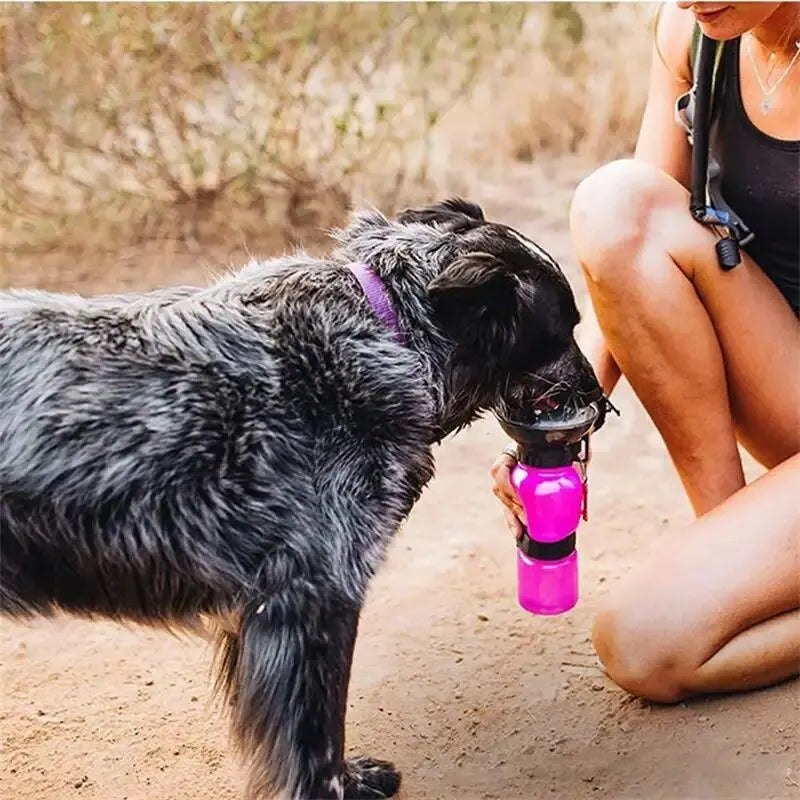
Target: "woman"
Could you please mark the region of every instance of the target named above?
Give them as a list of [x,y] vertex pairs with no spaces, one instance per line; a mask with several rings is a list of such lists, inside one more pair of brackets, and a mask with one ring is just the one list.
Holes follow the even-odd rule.
[[[800,673],[800,327],[798,320],[800,255],[800,3],[688,3],[666,6],[657,29],[649,92],[634,159],[605,165],[581,183],[572,202],[570,224],[575,249],[585,274],[594,312],[587,321],[591,334],[582,344],[608,394],[624,373],[662,435],[698,519],[670,540],[633,572],[595,619],[592,639],[609,676],[629,692],[655,701],[674,702],[695,694],[755,689]],[[695,20],[705,35],[726,42],[722,67],[727,78],[711,152],[722,166],[723,196],[757,235],[736,269],[724,273],[716,261],[714,230],[695,222],[688,212],[690,149],[684,132],[673,120],[674,101],[691,85],[689,50]],[[506,505],[510,527],[517,532],[521,510],[508,480],[514,458],[504,453],[491,468],[495,492]],[[737,440],[769,471],[746,488]]]

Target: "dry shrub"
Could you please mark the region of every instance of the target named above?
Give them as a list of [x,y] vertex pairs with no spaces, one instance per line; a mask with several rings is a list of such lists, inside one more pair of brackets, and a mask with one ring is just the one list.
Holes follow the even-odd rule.
[[480,40],[504,50],[524,19],[523,8],[476,5],[228,4],[224,5],[25,5],[6,10],[0,179],[7,188],[0,211],[7,247],[131,242],[161,236],[200,239],[221,235],[243,237],[275,229],[289,239],[295,232],[336,222],[353,193],[371,190],[375,203],[391,203],[404,186],[425,180],[426,145],[431,129],[487,63],[492,50],[474,46]]
[[439,145],[451,161],[457,159],[470,169],[469,183],[488,170],[502,170],[511,159],[530,161],[575,154],[589,165],[632,153],[645,101],[656,4],[646,3],[544,3],[529,8],[511,69],[503,75],[490,75],[454,108],[437,133]]
[[481,170],[513,160],[578,151],[597,158],[629,150],[640,113],[649,44],[646,21],[653,9],[630,4],[292,4],[18,4],[4,6],[0,19],[2,70],[0,77],[0,252],[61,248],[106,249],[159,238],[199,241],[259,242],[304,239],[340,221],[347,204],[364,201],[386,208],[442,192],[469,192]]
[[[590,159],[601,160],[629,153],[634,143],[643,110],[652,44],[651,23],[655,7],[648,4],[601,4],[550,5],[555,24],[568,44],[566,48],[555,39],[543,39],[530,55],[529,75],[533,76],[538,88],[525,104],[528,118],[520,117],[512,131],[515,154],[528,158],[540,151],[577,152]],[[520,84],[508,89],[521,91]]]

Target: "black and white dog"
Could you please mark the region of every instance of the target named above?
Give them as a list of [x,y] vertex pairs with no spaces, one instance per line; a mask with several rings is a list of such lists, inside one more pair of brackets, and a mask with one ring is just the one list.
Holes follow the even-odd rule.
[[[433,474],[432,445],[498,404],[534,407],[539,396],[597,394],[596,379],[572,338],[578,315],[570,286],[551,257],[509,227],[485,221],[481,208],[459,199],[387,218],[376,212],[355,215],[328,260],[301,255],[252,264],[208,288],[174,288],[143,295],[84,298],[30,291],[0,293],[0,609],[16,617],[64,611],[180,627],[211,619],[218,644],[220,685],[230,701],[234,735],[251,765],[249,792],[253,798],[370,798],[394,795],[401,779],[391,764],[366,758],[344,759],[346,693],[358,619],[367,586],[394,534]],[[364,293],[352,264],[370,268],[390,303],[397,329],[387,326]]]

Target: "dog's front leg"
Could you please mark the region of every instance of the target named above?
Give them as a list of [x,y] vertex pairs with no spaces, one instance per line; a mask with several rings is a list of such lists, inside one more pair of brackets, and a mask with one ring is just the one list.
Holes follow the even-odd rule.
[[259,800],[301,800],[390,797],[399,789],[400,777],[390,764],[369,759],[344,760],[344,735],[347,688],[360,608],[348,600],[299,578],[264,599],[254,600],[244,612],[238,634],[222,633],[222,680],[232,703],[234,733],[252,765],[249,783],[249,797]]

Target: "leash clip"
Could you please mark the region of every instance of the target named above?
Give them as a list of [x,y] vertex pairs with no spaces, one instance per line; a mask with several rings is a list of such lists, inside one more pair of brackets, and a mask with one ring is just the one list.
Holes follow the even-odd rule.
[[580,442],[580,448],[577,454],[576,459],[581,480],[582,490],[582,518],[584,522],[588,522],[588,465],[591,459],[591,453],[590,436],[584,436]]

